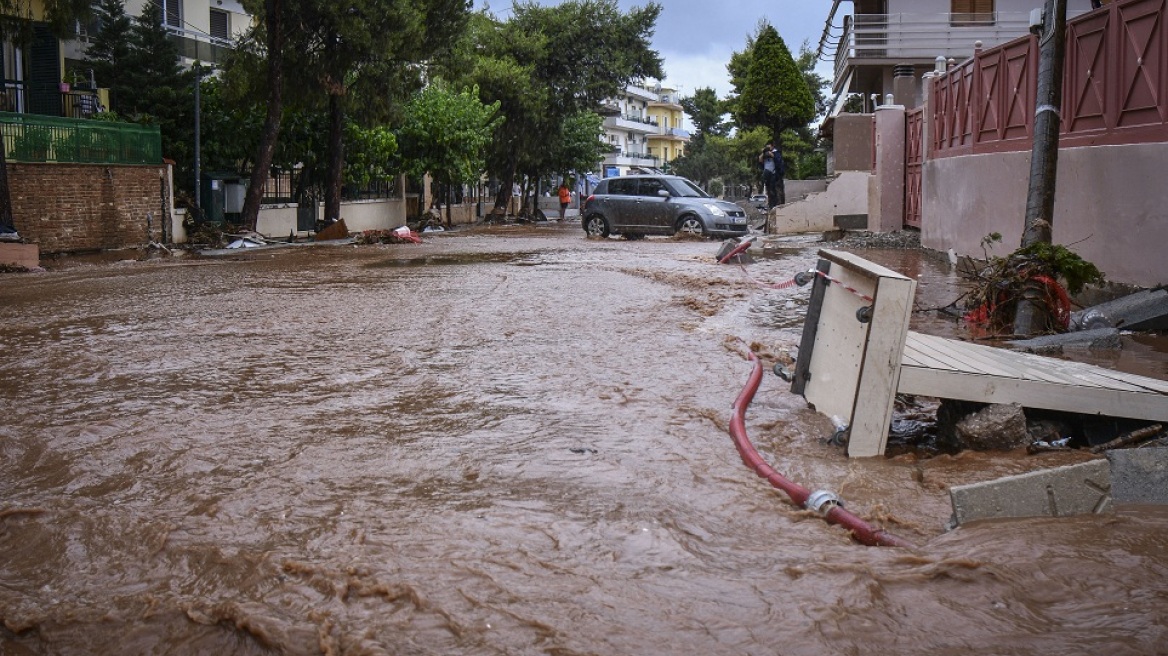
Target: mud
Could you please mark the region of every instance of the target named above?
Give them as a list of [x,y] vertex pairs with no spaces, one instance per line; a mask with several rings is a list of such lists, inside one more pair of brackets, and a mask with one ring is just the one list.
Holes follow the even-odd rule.
[[[223,258],[86,264],[0,278],[0,490],[0,654],[571,654],[1163,653],[1168,642],[1168,514],[1157,512],[975,524],[945,534],[950,486],[1093,457],[1082,453],[918,455],[851,461],[826,441],[833,427],[769,374],[748,413],[748,431],[767,461],[802,485],[837,491],[852,511],[920,545],[919,551],[866,548],[787,501],[743,467],[726,433],[731,404],[748,375],[747,348],[779,361],[798,343],[807,289],[764,290],[752,281],[781,282],[815,263],[814,243],[742,269],[711,263],[718,243],[654,238],[636,242],[585,239],[575,225],[446,232],[419,245],[292,247]],[[946,269],[909,251],[863,254],[921,279],[921,306],[950,301],[954,283]],[[1165,371],[1165,351],[1138,341],[1109,365]],[[936,332],[960,327],[922,311],[913,327]]]

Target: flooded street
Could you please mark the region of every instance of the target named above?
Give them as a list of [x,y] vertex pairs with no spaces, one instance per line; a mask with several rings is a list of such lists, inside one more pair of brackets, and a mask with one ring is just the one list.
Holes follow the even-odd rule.
[[[1087,453],[973,453],[850,460],[826,442],[833,429],[768,368],[799,341],[808,288],[762,289],[738,267],[713,265],[717,242],[665,239],[591,241],[574,225],[480,229],[429,237],[423,245],[287,247],[234,257],[88,265],[0,278],[0,654],[472,654],[627,655],[858,654],[1168,654],[1168,511],[1128,510],[1115,515],[974,524],[946,533],[950,486],[1092,458]],[[749,375],[748,348],[759,353],[769,370],[747,415],[747,430],[765,459],[799,484],[838,492],[852,512],[918,545],[919,549],[869,548],[792,504],[743,465],[727,433],[731,404]],[[870,256],[921,280],[919,305],[953,301],[950,274],[914,252]],[[813,266],[820,243],[749,267],[752,278],[775,284]],[[1136,372],[1168,379],[1168,358],[1153,345],[1128,357]],[[918,313],[913,327],[934,332],[957,329],[931,313]]]

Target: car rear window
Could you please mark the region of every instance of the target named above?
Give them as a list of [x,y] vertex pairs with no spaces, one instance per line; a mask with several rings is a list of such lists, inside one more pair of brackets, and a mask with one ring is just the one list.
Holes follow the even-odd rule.
[[608,181],[608,193],[612,195],[636,195],[637,179],[614,179]]

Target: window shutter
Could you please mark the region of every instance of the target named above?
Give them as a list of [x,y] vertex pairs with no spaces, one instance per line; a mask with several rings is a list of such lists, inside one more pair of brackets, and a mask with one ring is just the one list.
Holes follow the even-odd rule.
[[221,10],[210,9],[210,35],[214,38],[225,40],[230,40],[229,17],[228,13]]

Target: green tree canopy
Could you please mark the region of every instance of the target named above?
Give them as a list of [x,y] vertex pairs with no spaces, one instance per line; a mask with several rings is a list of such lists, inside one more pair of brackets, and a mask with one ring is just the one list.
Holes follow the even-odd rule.
[[718,98],[716,91],[712,88],[707,87],[695,89],[694,95],[682,98],[680,104],[693,123],[695,130],[693,141],[699,142],[707,136],[712,135],[725,136],[730,130],[724,118],[727,113],[727,108],[725,102]]
[[[496,212],[507,206],[517,171],[538,177],[579,167],[579,148],[558,148],[576,141],[571,136],[579,126],[588,129],[579,113],[593,111],[606,99],[616,96],[634,79],[663,77],[660,57],[649,44],[661,6],[654,3],[623,13],[615,0],[569,0],[551,8],[530,1],[516,2],[506,23],[484,12],[473,20],[459,51],[465,81],[476,84],[485,103],[497,102],[504,120],[497,126],[488,160],[489,171],[502,182],[496,202]],[[600,157],[597,147],[596,158],[586,168],[593,168]]]
[[734,53],[729,68],[732,85],[737,95],[733,114],[740,127],[764,126],[770,129],[774,138],[779,139],[783,130],[808,124],[815,116],[815,101],[804,77],[783,40],[773,26],[764,23],[756,36],[743,53]]
[[456,92],[440,81],[424,88],[410,100],[405,109],[405,120],[397,132],[406,172],[416,176],[429,172],[443,183],[465,183],[477,180],[484,169],[484,153],[492,134],[499,104],[484,105],[479,99],[477,89]]

